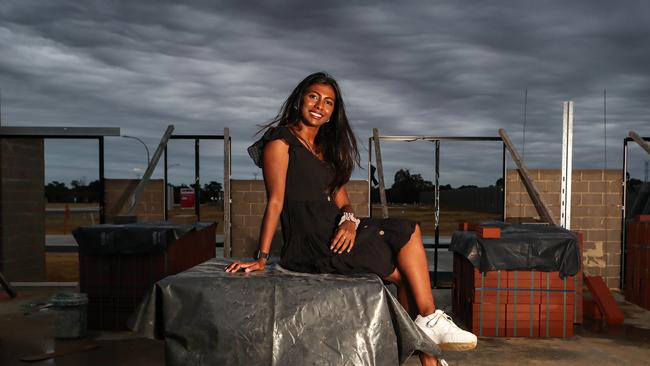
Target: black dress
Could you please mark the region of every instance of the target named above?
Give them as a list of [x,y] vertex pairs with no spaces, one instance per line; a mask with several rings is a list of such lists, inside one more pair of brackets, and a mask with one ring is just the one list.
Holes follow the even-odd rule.
[[289,146],[289,158],[281,223],[284,244],[281,251],[281,265],[289,270],[312,273],[336,273],[340,274],[373,273],[385,278],[395,270],[397,254],[410,238],[415,228],[415,221],[400,219],[379,219],[363,218],[357,230],[356,240],[351,252],[338,254],[329,249],[330,241],[335,233],[342,213],[327,193],[327,186],[333,174],[329,164],[318,159],[292,134],[285,125],[268,129],[263,137],[248,149],[250,155],[258,166],[262,166],[262,153],[265,142],[282,138]]

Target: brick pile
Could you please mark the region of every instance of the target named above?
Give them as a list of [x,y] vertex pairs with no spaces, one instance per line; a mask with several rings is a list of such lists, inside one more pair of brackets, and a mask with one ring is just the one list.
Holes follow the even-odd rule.
[[582,304],[576,300],[582,299],[582,272],[564,279],[560,278],[559,272],[517,271],[498,270],[482,273],[461,255],[454,253],[454,282],[452,296],[452,306],[454,315],[470,330],[479,336],[532,337],[568,337],[573,335],[573,323],[582,323]]
[[636,304],[646,309],[650,309],[650,215],[640,215],[632,222],[626,223],[626,243],[627,259],[625,277],[625,288],[624,293],[626,300]]

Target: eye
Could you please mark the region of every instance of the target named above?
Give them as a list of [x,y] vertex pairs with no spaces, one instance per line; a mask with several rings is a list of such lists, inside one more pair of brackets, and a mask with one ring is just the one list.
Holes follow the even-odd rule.
[[327,101],[326,99],[326,104],[330,106],[333,106],[334,102],[333,104],[333,101],[328,99]]
[[309,94],[309,96],[308,97],[313,100],[317,100],[318,98],[319,97],[315,94]]

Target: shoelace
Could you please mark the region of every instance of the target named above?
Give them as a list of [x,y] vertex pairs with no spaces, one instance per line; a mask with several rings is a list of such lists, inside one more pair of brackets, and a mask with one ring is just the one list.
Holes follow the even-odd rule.
[[[443,312],[437,316],[433,318],[427,322],[427,326],[429,327],[433,327],[437,324],[441,317],[444,317],[448,322],[450,327],[457,327],[450,316]],[[429,324],[434,321],[433,325]]]

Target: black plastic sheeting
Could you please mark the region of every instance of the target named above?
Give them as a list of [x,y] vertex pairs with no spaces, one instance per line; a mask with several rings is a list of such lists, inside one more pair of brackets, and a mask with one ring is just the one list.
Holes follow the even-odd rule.
[[440,349],[422,333],[376,275],[347,276],[326,274],[307,274],[288,271],[275,264],[268,265],[263,271],[231,273],[224,272],[225,266],[230,262],[224,259],[213,259],[186,271],[157,282],[130,320],[131,329],[147,337],[165,339],[166,365],[394,365],[403,363],[416,350],[440,356]]
[[73,235],[79,246],[79,251],[85,254],[103,255],[118,254],[128,254],[155,253],[163,251],[171,244],[187,233],[194,230],[201,231],[214,223],[178,224],[160,221],[138,223],[118,225],[112,224],[105,224],[80,227],[73,231]]
[[488,226],[501,228],[501,239],[486,239],[478,237],[474,231],[457,231],[453,234],[449,250],[464,256],[477,268],[482,272],[497,270],[536,270],[546,272],[559,271],[561,277],[576,275],[580,268],[580,256],[577,235],[563,228],[543,225],[531,225],[511,224],[495,221],[487,221],[479,224]]

